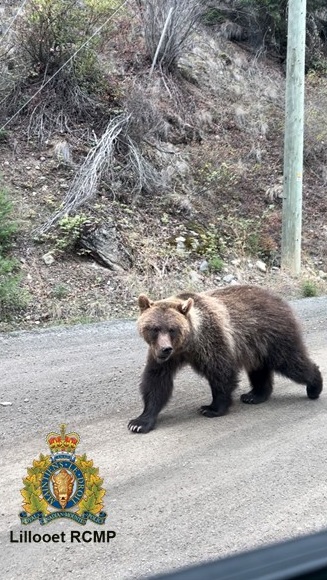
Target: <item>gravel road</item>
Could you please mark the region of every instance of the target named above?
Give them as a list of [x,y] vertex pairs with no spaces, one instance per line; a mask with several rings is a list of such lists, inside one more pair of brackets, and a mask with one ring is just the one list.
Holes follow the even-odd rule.
[[[161,413],[156,430],[146,435],[131,434],[127,429],[128,420],[138,415],[142,407],[137,384],[145,361],[146,346],[137,335],[134,321],[116,321],[107,323],[0,335],[1,401],[12,405],[0,406],[1,463],[0,467],[1,507],[0,540],[1,544],[0,577],[9,580],[43,580],[54,575],[59,578],[87,578],[111,580],[140,579],[156,573],[215,558],[257,546],[327,528],[327,486],[326,431],[327,389],[317,401],[307,400],[304,387],[277,377],[273,396],[267,404],[254,407],[243,405],[238,396],[249,388],[244,375],[230,414],[219,419],[207,419],[197,413],[197,408],[211,399],[208,385],[187,369],[178,375],[174,396],[168,407]],[[22,480],[27,468],[40,453],[48,454],[45,438],[50,431],[57,431],[62,423],[67,423],[67,429],[77,431],[81,438],[78,453],[86,453],[99,469],[106,490],[105,505],[108,517],[103,529],[116,531],[116,537],[108,543],[68,541],[71,530],[100,530],[99,526],[88,524],[84,527],[64,519],[41,527],[38,522],[23,527],[20,522]],[[306,340],[312,357],[319,365],[327,383],[327,297],[293,302],[303,324]],[[22,529],[41,534],[66,534],[67,542],[43,543],[10,542],[10,532],[15,540]]]

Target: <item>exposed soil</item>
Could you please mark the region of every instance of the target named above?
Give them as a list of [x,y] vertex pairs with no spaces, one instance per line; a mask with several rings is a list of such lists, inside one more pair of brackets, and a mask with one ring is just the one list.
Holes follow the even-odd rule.
[[[61,164],[56,155],[56,142],[65,139],[69,142],[74,162],[80,161],[87,151],[73,135],[55,135],[41,146],[35,141],[26,139],[26,120],[13,122],[0,146],[2,180],[14,205],[14,215],[20,226],[13,253],[20,261],[23,275],[22,284],[31,294],[27,310],[16,314],[12,320],[0,323],[1,330],[136,316],[137,296],[141,291],[150,293],[155,298],[186,288],[201,290],[217,285],[240,282],[264,285],[287,297],[303,296],[303,283],[310,279],[316,293],[327,293],[327,201],[325,192],[327,175],[324,140],[327,135],[326,117],[321,115],[327,102],[326,78],[307,77],[305,156],[303,195],[303,269],[300,277],[293,278],[280,270],[281,222],[282,216],[283,115],[284,73],[274,62],[256,60],[251,54],[232,43],[217,37],[213,30],[198,35],[192,52],[181,66],[183,76],[171,81],[165,92],[158,74],[152,84],[158,87],[154,103],[169,123],[168,137],[162,148],[170,148],[171,164],[165,165],[175,174],[167,193],[115,199],[106,183],[102,185],[96,199],[77,210],[105,224],[107,217],[114,218],[121,243],[132,256],[134,266],[123,274],[111,271],[76,251],[60,251],[57,240],[48,238],[41,244],[34,240],[34,231],[43,224],[60,204],[74,175],[74,168]],[[122,51],[111,75],[126,94],[137,77],[139,84],[148,73],[148,64]],[[223,261],[222,268],[205,268],[204,262],[218,257]],[[185,252],[177,250],[178,236],[185,238]],[[42,257],[50,251],[55,260],[48,266]],[[258,258],[266,264],[266,272],[260,271],[256,265]],[[172,100],[168,89],[175,85],[178,98]],[[183,127],[176,128],[176,112],[183,118]],[[185,80],[185,64],[191,67],[191,80]],[[214,252],[211,239],[213,231],[219,241]],[[196,250],[193,240],[202,241]],[[149,146],[149,155],[154,155],[154,148]],[[223,279],[230,274],[229,282]]]

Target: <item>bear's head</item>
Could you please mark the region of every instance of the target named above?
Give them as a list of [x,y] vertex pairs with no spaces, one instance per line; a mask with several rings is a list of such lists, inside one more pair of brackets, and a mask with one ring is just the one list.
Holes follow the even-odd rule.
[[138,322],[139,333],[149,345],[152,356],[156,361],[161,363],[166,361],[175,354],[181,351],[191,331],[189,313],[194,303],[193,299],[182,300],[175,298],[153,302],[145,295],[141,294],[138,299],[138,303],[141,313]]

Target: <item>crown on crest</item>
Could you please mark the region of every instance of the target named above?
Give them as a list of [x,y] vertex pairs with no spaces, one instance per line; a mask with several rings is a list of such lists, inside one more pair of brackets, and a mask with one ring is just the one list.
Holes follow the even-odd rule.
[[66,433],[66,425],[62,424],[60,428],[60,433],[51,432],[47,435],[46,440],[50,448],[52,456],[63,453],[66,454],[73,455],[80,440],[80,438],[78,434],[74,432]]

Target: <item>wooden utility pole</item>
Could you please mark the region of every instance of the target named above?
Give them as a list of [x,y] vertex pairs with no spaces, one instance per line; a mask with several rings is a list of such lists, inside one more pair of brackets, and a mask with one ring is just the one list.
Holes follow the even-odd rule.
[[282,268],[296,275],[300,273],[301,267],[301,240],[302,218],[302,187],[303,153],[304,98],[304,79],[305,57],[306,23],[306,0],[289,0],[288,7],[287,67],[286,86],[284,157],[284,179],[282,225],[282,257],[281,264]]

